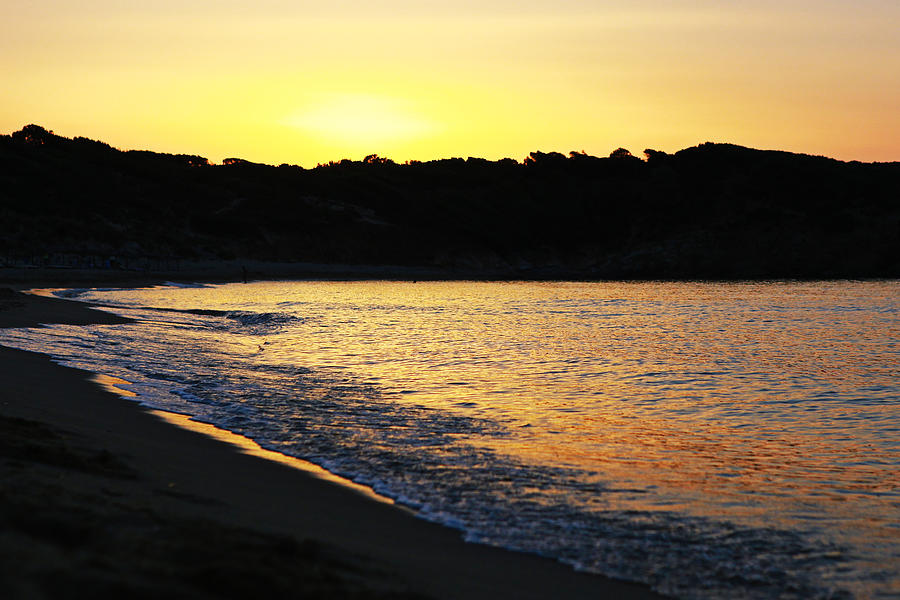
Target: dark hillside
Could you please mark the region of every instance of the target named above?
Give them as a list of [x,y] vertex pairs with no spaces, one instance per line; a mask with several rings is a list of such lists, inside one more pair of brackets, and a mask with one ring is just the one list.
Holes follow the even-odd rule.
[[263,260],[437,266],[470,276],[624,278],[900,277],[900,163],[867,164],[709,143],[670,154],[647,150],[642,161],[621,148],[605,159],[582,154],[532,153],[524,162],[450,159],[401,165],[373,154],[362,161],[342,161],[307,170],[294,165],[268,166],[232,158],[213,166],[204,157],[121,150],[84,138],[65,139],[32,124],[9,136],[0,136],[0,261],[100,260],[123,264],[175,258],[254,258]]

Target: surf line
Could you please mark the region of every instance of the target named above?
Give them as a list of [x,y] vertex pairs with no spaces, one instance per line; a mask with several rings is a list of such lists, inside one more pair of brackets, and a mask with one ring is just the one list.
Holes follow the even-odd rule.
[[[396,503],[392,498],[378,494],[373,488],[352,481],[311,462],[263,448],[255,441],[242,435],[223,429],[211,424],[194,420],[188,415],[151,408],[144,405],[148,412],[168,423],[183,429],[204,435],[232,446],[242,453],[273,461],[300,470],[317,478],[340,485],[375,501],[391,505],[414,514],[414,511]],[[105,374],[95,374],[91,380],[106,390],[122,397],[140,402],[137,393],[122,387],[133,384],[123,379]]]

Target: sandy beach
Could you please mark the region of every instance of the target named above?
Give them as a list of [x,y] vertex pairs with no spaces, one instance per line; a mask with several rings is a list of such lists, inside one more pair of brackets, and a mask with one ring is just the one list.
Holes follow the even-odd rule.
[[[459,532],[415,518],[408,511],[279,462],[242,452],[237,446],[172,424],[140,406],[101,388],[88,373],[56,365],[43,355],[0,348],[0,372],[4,386],[0,400],[0,469],[4,483],[0,491],[0,587],[8,598],[106,597],[117,593],[132,598],[301,597],[324,598],[661,598],[646,587],[582,573],[548,559],[463,542]],[[77,303],[22,294],[6,288],[0,290],[0,327],[36,326],[40,323],[120,323],[124,320]]]

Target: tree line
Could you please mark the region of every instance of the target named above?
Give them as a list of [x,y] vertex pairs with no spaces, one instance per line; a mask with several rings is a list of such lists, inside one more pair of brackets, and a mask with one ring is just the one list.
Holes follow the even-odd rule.
[[641,158],[621,147],[602,158],[582,153],[533,152],[523,160],[466,158],[398,163],[373,153],[359,161],[344,159],[307,169],[294,165],[264,165],[232,157],[215,166],[202,156],[119,150],[97,140],[61,137],[35,124],[0,138],[0,256],[68,254],[199,259],[249,258],[280,261],[427,266],[464,276],[557,278],[755,278],[900,277],[900,163],[843,162],[823,157],[708,143],[671,153],[646,148]]

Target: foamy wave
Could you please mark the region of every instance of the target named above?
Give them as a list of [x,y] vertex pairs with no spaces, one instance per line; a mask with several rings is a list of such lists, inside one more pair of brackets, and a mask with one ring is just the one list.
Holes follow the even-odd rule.
[[224,314],[227,318],[236,321],[244,326],[253,327],[277,328],[295,323],[300,323],[304,321],[303,318],[283,313],[260,313],[241,311],[231,311]]

